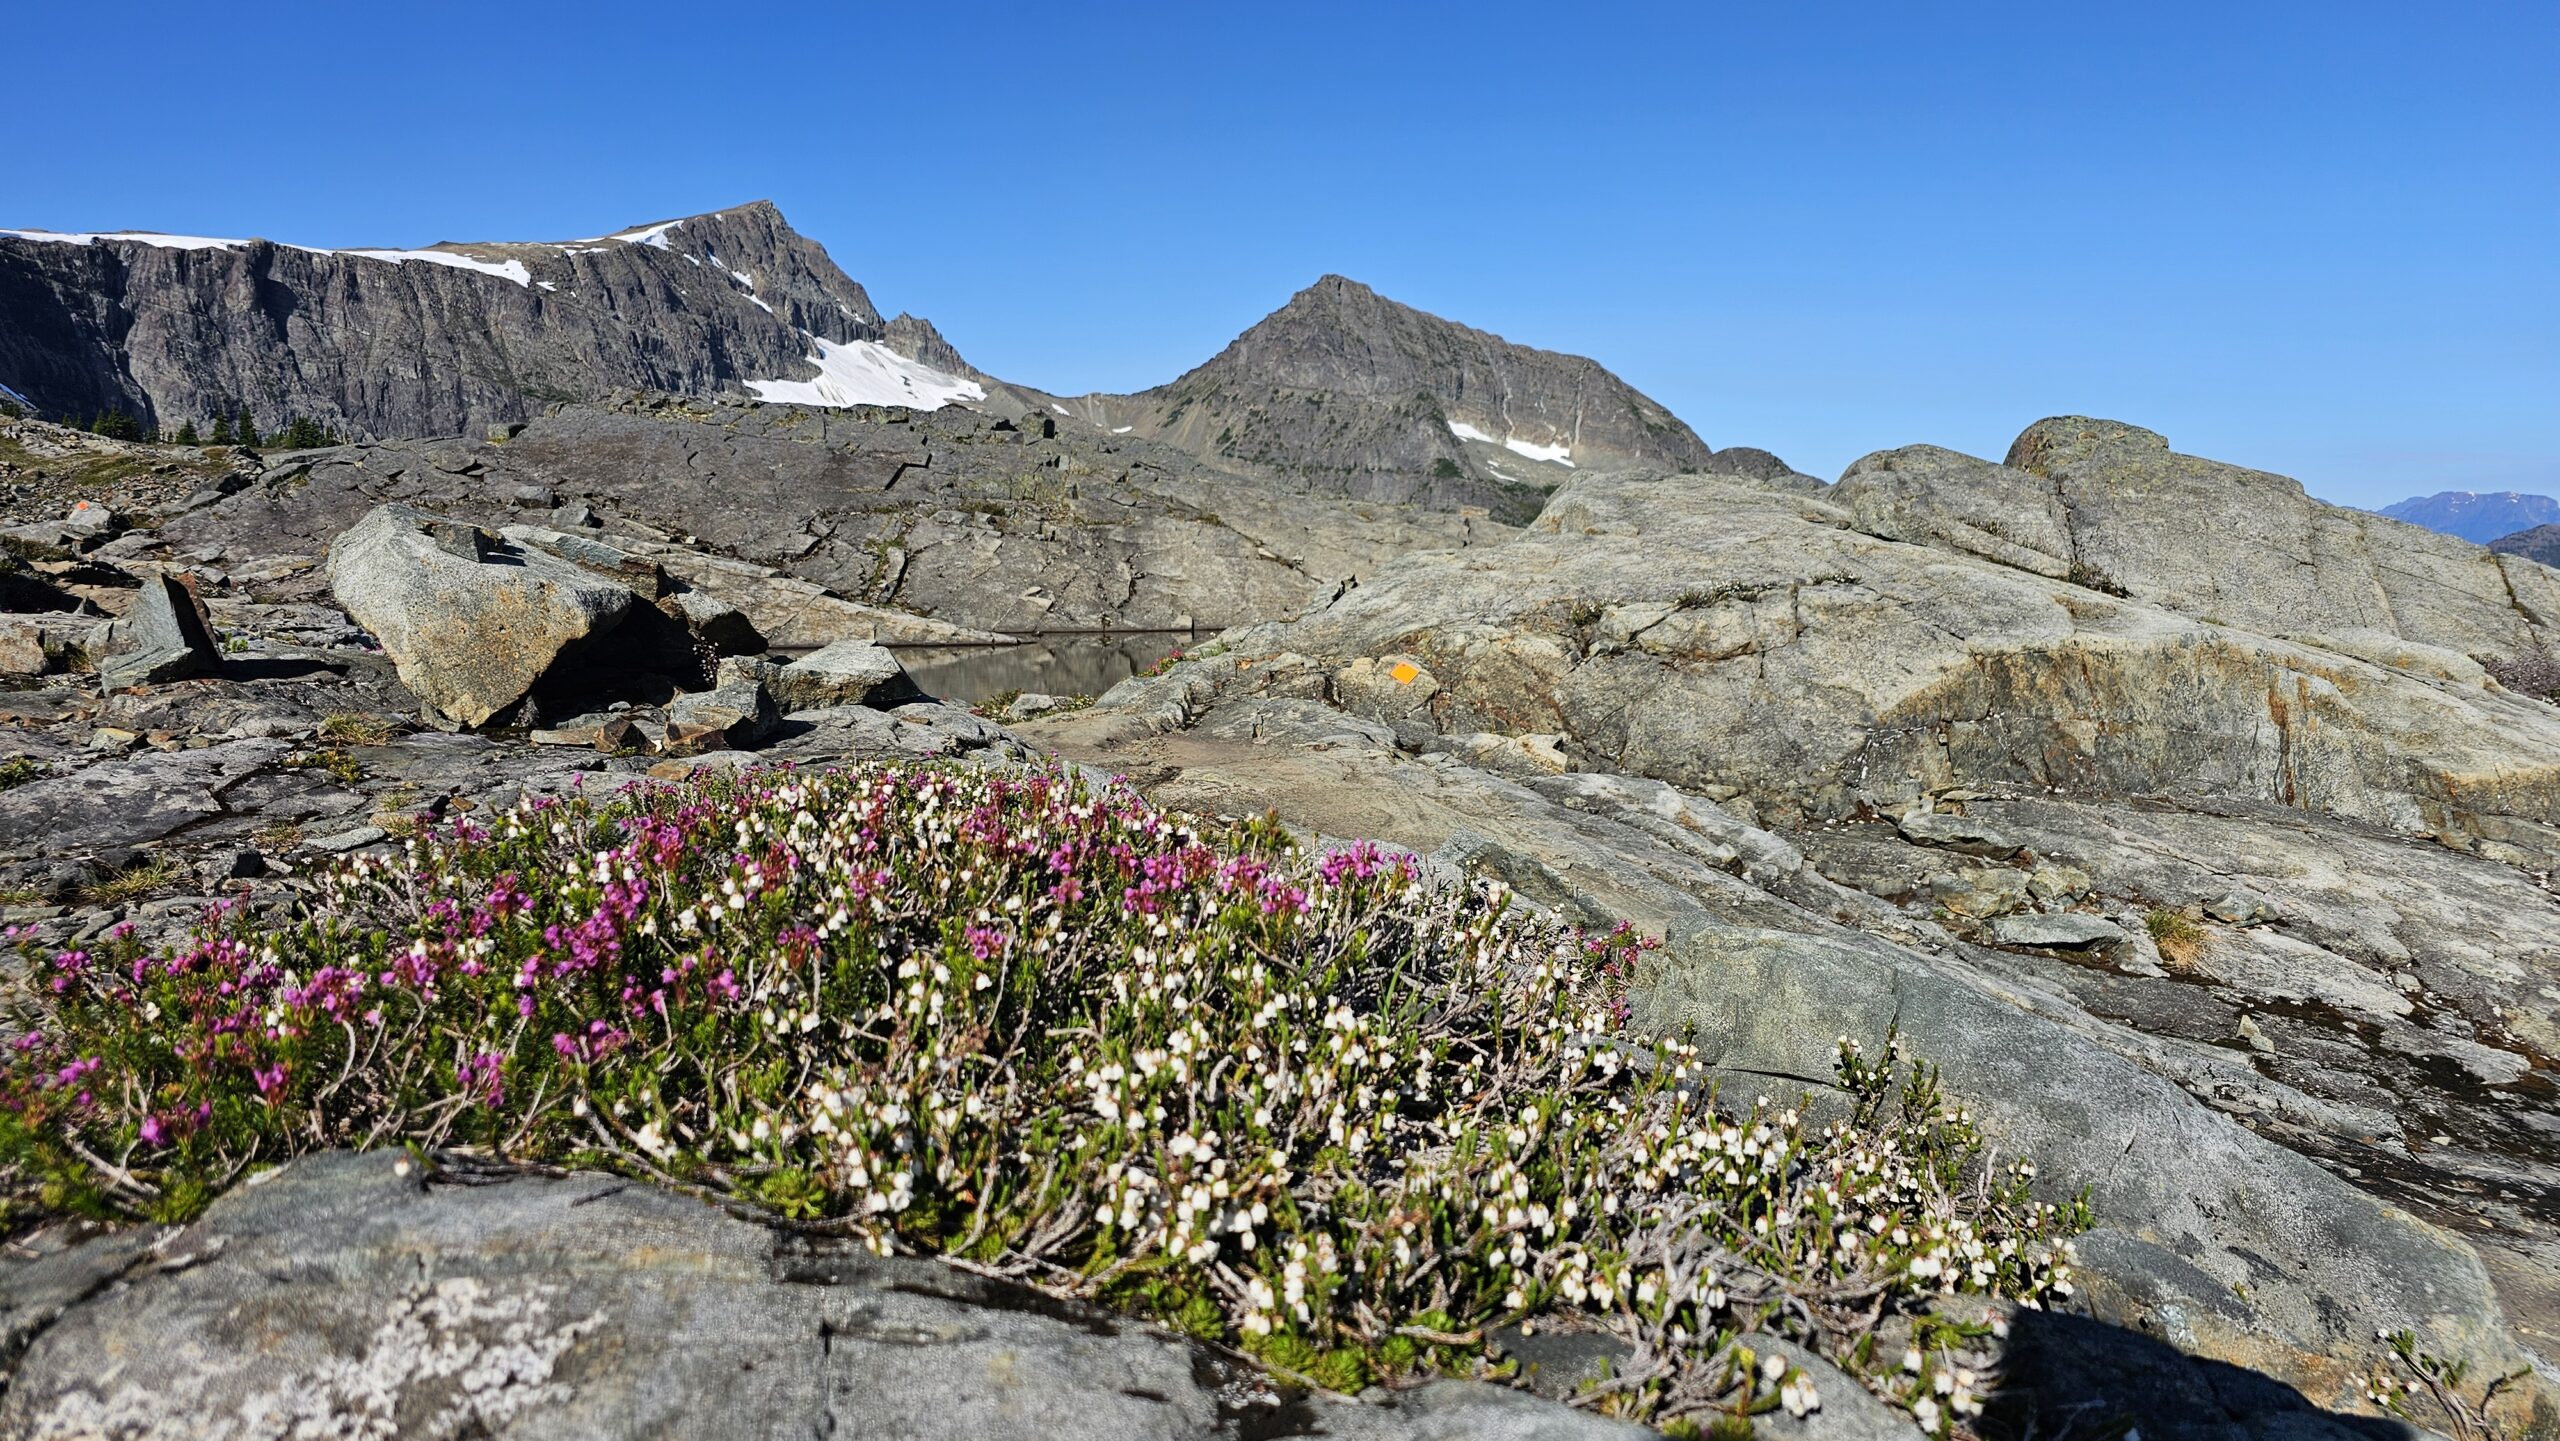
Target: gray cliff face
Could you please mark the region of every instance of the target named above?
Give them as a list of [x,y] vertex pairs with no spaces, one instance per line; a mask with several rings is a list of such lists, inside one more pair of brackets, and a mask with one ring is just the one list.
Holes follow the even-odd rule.
[[1388,300],[1354,281],[1328,275],[1233,341],[1221,354],[1167,385],[1129,396],[1092,396],[1070,404],[1080,417],[1163,441],[1217,465],[1368,499],[1487,505],[1515,520],[1534,512],[1541,496],[1580,469],[1697,469],[1712,453],[1681,420],[1591,360],[1521,346]]
[[733,392],[750,381],[810,379],[812,341],[871,342],[948,367],[959,357],[922,321],[884,322],[864,291],[766,201],[756,203],[584,242],[453,244],[402,252],[313,251],[259,240],[178,246],[156,238],[0,236],[0,382],[44,414],[79,418],[111,407],[170,427],[248,406],[263,426],[303,415],[363,438],[446,436],[533,417],[548,405],[636,387],[703,397]]

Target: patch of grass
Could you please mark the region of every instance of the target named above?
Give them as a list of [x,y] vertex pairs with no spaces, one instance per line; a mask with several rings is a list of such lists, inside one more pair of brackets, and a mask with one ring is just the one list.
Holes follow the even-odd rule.
[[82,487],[105,487],[120,481],[149,476],[166,457],[147,449],[128,454],[111,450],[93,454],[83,450],[67,455],[40,456],[12,440],[0,436],[0,465],[12,466],[21,471],[42,470]]
[[0,907],[32,906],[42,903],[45,899],[44,893],[33,886],[0,887]]
[[360,761],[343,749],[321,748],[294,752],[287,755],[283,763],[288,768],[321,770],[344,784],[352,786],[361,781],[365,773]]
[[317,734],[321,740],[339,745],[378,746],[386,743],[394,736],[394,727],[387,718],[365,713],[343,712],[326,716],[319,724]]
[[0,535],[0,555],[5,555],[25,564],[66,561],[78,558],[69,550],[16,536]]
[[306,839],[302,825],[288,821],[279,821],[260,827],[253,837],[261,851],[269,853],[289,852],[301,847]]
[[47,768],[32,758],[23,755],[0,760],[0,792],[44,778],[48,773]]
[[187,875],[175,858],[167,855],[155,855],[105,880],[84,889],[83,899],[93,906],[115,906],[145,898],[172,887]]
[[2145,915],[2145,925],[2164,963],[2176,969],[2191,969],[2201,958],[2210,944],[2210,932],[2204,925],[2183,911],[2166,908],[2154,908]]
[[[403,854],[349,858],[285,916],[220,913],[150,966],[130,935],[58,955],[19,946],[36,976],[4,1021],[23,1041],[0,1053],[0,1195],[11,1228],[65,1214],[187,1215],[230,1176],[316,1148],[364,1142],[478,1149],[534,1163],[588,1162],[796,1215],[884,1253],[941,1254],[1250,1351],[1275,1368],[1342,1391],[1412,1375],[1484,1373],[1484,1332],[1521,1319],[1602,1329],[1636,1357],[1592,1404],[1657,1424],[1805,1407],[1800,1376],[1758,1368],[1739,1338],[1769,1325],[1858,1368],[1880,1326],[1961,1294],[2063,1301],[2086,1208],[2031,1200],[2031,1165],[1996,1165],[1928,1067],[1843,1046],[1836,1070],[1847,1113],[1825,1126],[1780,1103],[1724,1104],[1686,1040],[1630,1030],[1622,990],[1654,944],[1629,929],[1584,933],[1512,906],[1501,887],[1432,885],[1412,858],[1366,843],[1315,853],[1268,820],[1201,828],[1064,773],[875,764],[842,772],[701,776],[604,800],[540,798],[490,822],[438,827]],[[1883,1368],[1869,1382],[1940,1435],[1979,1409],[1971,1372]]]

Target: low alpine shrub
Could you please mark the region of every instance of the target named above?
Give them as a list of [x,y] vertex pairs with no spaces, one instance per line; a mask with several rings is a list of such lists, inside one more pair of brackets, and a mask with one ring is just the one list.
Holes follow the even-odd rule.
[[[426,828],[393,857],[352,859],[287,923],[217,909],[187,946],[152,953],[127,938],[27,958],[33,981],[0,1072],[0,1189],[10,1230],[61,1214],[182,1219],[246,1173],[319,1147],[403,1145],[545,1165],[605,1165],[761,1205],[801,1226],[1109,1302],[1342,1391],[1408,1374],[1487,1371],[1487,1332],[1507,1322],[1608,1332],[1626,1359],[1584,1402],[1659,1423],[1820,1404],[1800,1372],[1756,1365],[1737,1338],[1776,1329],[1859,1366],[1881,1316],[1967,1293],[2037,1304],[2067,1294],[2078,1208],[2029,1200],[2027,1166],[1987,1167],[1969,1117],[1943,1103],[1927,1070],[1842,1049],[1846,1118],[1822,1127],[1776,1101],[1724,1106],[1686,1044],[1629,1031],[1620,992],[1651,946],[1628,929],[1583,935],[1512,905],[1498,888],[1432,884],[1410,858],[1364,843],[1317,854],[1266,821],[1204,830],[1060,773],[884,766],[697,779]],[[1940,1433],[1978,1406],[1979,1377],[1907,1362],[1877,1383]]]

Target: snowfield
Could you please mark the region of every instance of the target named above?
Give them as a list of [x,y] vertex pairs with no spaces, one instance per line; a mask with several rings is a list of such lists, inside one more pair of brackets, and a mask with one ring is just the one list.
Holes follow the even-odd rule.
[[1499,444],[1506,449],[1529,459],[1572,467],[1574,463],[1570,458],[1571,445],[1564,443],[1542,446],[1511,436],[1498,439],[1470,424],[1453,420],[1446,423],[1452,435],[1462,440]]
[[87,245],[103,241],[128,241],[164,248],[187,250],[236,247],[247,243],[241,240],[171,235],[152,232],[66,233],[34,229],[0,229],[0,234],[29,240]]
[[328,250],[289,246],[318,254],[338,254],[385,261],[394,264],[416,261],[492,274],[529,288],[532,283],[529,271],[521,261],[495,262],[455,252],[429,249],[407,250],[373,249]]
[[869,404],[928,410],[959,402],[986,398],[981,386],[902,357],[880,344],[868,341],[836,342],[810,337],[815,352],[808,358],[821,372],[812,380],[759,380],[746,382],[746,387],[767,403],[802,404],[838,408]]
[[[521,286],[531,286],[531,276],[521,261],[495,262],[452,251],[429,249],[337,249],[279,244],[279,248],[314,254],[338,254],[385,261],[394,265],[414,260],[497,275]],[[229,249],[247,245],[246,240],[170,235],[151,232],[71,233],[37,230],[0,230],[0,234],[31,240],[82,245],[119,241],[180,250]]]

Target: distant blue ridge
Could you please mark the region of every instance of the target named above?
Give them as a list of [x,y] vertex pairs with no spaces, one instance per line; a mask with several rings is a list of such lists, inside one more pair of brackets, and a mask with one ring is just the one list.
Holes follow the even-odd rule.
[[2381,514],[2482,544],[2543,524],[2560,523],[2560,501],[2545,495],[2510,492],[2484,493],[2449,491],[2422,498],[2412,498],[2381,508]]

